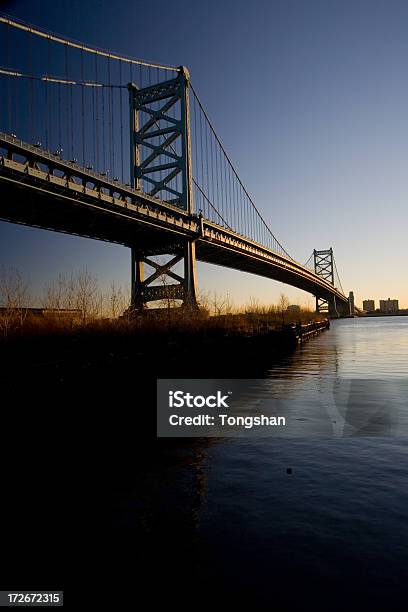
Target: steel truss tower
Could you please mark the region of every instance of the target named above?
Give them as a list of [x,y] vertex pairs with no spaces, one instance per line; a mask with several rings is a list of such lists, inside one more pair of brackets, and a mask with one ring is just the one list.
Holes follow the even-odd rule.
[[[334,286],[334,273],[333,250],[332,248],[325,250],[319,250],[314,249],[314,270],[316,274],[328,281]],[[329,300],[316,296],[316,312],[328,314],[337,314],[337,312],[335,296],[333,296],[333,300],[329,305]]]
[[[193,210],[189,97],[189,73],[185,67],[180,67],[176,78],[140,89],[132,83],[128,84],[130,104],[131,152],[130,150],[132,186],[152,196],[157,196],[171,204],[192,214]],[[132,249],[132,275],[131,310],[143,310],[147,302],[158,300],[182,300],[184,307],[197,308],[196,285],[196,261],[194,240],[179,240],[175,239],[172,243],[158,247],[140,247],[136,243]],[[167,263],[162,264],[150,258],[156,255],[165,255],[168,259]],[[146,279],[144,275],[144,264],[153,268],[153,272]],[[183,275],[173,269],[179,263],[183,263]]]

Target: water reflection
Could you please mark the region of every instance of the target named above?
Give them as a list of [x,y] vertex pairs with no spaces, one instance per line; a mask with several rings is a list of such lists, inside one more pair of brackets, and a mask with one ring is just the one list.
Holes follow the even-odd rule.
[[[134,481],[133,498],[145,501],[134,506],[125,495],[122,508],[127,508],[125,523],[149,534],[146,547],[156,540],[158,554],[173,563],[177,560],[177,576],[196,576],[208,595],[214,596],[216,585],[224,590],[230,600],[249,596],[255,606],[262,601],[281,609],[299,609],[308,590],[321,594],[327,589],[327,609],[373,609],[396,610],[404,594],[408,561],[408,508],[407,443],[408,318],[337,321],[330,329],[269,369],[267,378],[260,385],[241,390],[243,403],[255,410],[267,410],[272,397],[280,401],[300,435],[291,439],[265,437],[184,441],[181,448],[171,441],[155,466]],[[367,608],[367,592],[371,603]]]

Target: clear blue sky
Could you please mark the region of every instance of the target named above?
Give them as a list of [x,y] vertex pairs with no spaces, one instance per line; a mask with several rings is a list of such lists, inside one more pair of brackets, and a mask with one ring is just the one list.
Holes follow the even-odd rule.
[[[0,10],[32,23],[88,43],[134,56],[174,65],[187,64],[199,94],[243,180],[273,232],[294,257],[304,263],[313,249],[333,246],[344,290],[354,289],[358,303],[365,298],[397,297],[408,308],[407,256],[406,235],[408,223],[408,2],[401,0],[252,0],[189,2],[182,0],[146,2],[131,1],[109,2],[67,0],[34,2],[0,2]],[[0,261],[17,266],[29,278],[34,290],[60,273],[87,267],[106,285],[113,279],[125,285],[129,275],[129,254],[126,248],[0,223]],[[313,304],[313,297],[265,279],[200,264],[198,269],[200,288],[229,294],[236,303],[244,303],[251,296],[274,302],[283,290],[295,302]]]

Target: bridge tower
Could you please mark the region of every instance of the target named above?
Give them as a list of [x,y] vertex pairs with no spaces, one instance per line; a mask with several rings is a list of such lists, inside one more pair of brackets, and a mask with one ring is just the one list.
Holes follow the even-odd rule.
[[[315,273],[331,283],[335,287],[335,266],[334,262],[333,249],[330,248],[326,250],[314,250],[313,254],[314,258],[314,269]],[[353,310],[351,311],[351,301],[350,296],[347,306],[343,303],[337,303],[335,294],[329,299],[316,295],[316,312],[324,314],[332,318],[336,318],[346,316],[350,316],[351,312],[352,312],[354,315],[354,303],[353,306]]]
[[[139,89],[135,84],[129,82],[130,122],[131,130],[130,151],[132,187],[142,190],[149,195],[158,197],[172,205],[193,214],[194,210],[192,182],[189,89],[190,78],[188,70],[184,67],[180,67],[176,77],[172,79]],[[175,238],[165,244],[147,245],[133,245],[131,255],[131,309],[140,311],[144,309],[147,302],[158,300],[182,300],[184,307],[197,308],[195,241]],[[163,264],[150,258],[156,255],[161,255],[167,257],[167,262]],[[154,269],[146,279],[144,275],[145,263]],[[182,275],[174,270],[174,266],[181,263],[183,267]],[[153,284],[159,280],[163,281],[161,285]]]
[[[333,249],[330,248],[326,250],[316,250],[315,248],[313,253],[314,259],[314,269],[315,273],[331,283],[334,287],[334,270]],[[326,314],[331,317],[338,317],[339,315],[337,308],[335,296],[329,300],[316,295],[316,312]]]

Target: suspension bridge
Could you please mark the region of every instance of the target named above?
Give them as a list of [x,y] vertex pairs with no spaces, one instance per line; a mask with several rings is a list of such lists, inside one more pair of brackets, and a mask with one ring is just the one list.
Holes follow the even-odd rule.
[[117,243],[131,248],[131,309],[142,310],[149,302],[171,298],[191,307],[197,306],[196,260],[219,265],[277,280],[309,292],[316,297],[316,309],[333,317],[354,315],[354,306],[342,289],[332,249],[314,250],[307,263],[302,265],[289,255],[267,225],[240,178],[200,100],[187,69],[143,61],[93,47],[46,31],[0,14],[0,79],[1,83],[0,166],[0,218],[5,221]]

